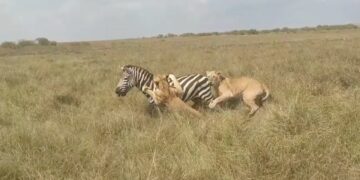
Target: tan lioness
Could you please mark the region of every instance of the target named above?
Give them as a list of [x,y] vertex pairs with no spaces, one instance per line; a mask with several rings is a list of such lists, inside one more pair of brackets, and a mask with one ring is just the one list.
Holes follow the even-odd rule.
[[[154,89],[150,91],[149,87],[145,86],[143,89],[143,91],[150,95],[154,100],[155,104],[160,105],[162,104],[169,108],[172,111],[178,111],[189,112],[197,116],[202,116],[202,114],[189,106],[189,105],[182,101],[179,97],[181,97],[183,93],[181,86],[174,75],[171,74],[167,76],[165,75],[158,75],[154,77]],[[168,78],[170,78],[174,84],[174,87],[170,86],[169,81],[168,83]]]
[[[212,101],[209,105],[210,108],[214,108],[218,103],[237,97],[242,99],[246,105],[250,106],[250,111],[249,115],[251,116],[255,114],[262,102],[266,100],[269,96],[270,92],[266,85],[261,83],[254,79],[247,77],[242,77],[234,79],[228,78],[224,76],[219,72],[215,71],[207,71],[206,74],[209,79],[212,83],[216,92],[218,97]],[[261,98],[261,102],[259,102],[259,98]]]

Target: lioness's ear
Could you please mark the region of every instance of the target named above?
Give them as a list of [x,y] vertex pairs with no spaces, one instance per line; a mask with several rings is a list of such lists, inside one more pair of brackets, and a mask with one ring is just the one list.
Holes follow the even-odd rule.
[[127,72],[128,69],[124,66],[121,66],[121,70],[124,72]]
[[126,68],[128,67],[122,66],[121,68],[123,72],[131,73],[130,69]]
[[215,73],[219,76],[220,80],[224,80],[225,78],[222,74],[222,73],[218,71],[218,72]]

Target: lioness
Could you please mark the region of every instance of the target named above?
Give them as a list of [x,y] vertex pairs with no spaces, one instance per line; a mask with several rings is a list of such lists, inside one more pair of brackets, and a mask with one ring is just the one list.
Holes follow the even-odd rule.
[[[243,99],[244,103],[249,106],[251,110],[250,109],[249,116],[253,116],[258,109],[261,103],[267,99],[270,93],[270,92],[266,85],[261,83],[254,79],[247,77],[242,77],[234,79],[228,78],[224,76],[219,72],[215,71],[206,71],[206,75],[210,80],[216,92],[218,97],[212,101],[209,105],[210,108],[214,108],[218,103],[225,101],[229,99],[238,97]],[[260,97],[262,97],[260,102],[258,101]]]
[[[179,97],[181,97],[183,93],[183,91],[178,81],[174,75],[171,74],[167,76],[165,75],[158,75],[154,77],[154,90],[150,90],[146,85],[143,89],[143,91],[149,94],[154,100],[155,104],[159,105],[163,104],[167,107],[172,111],[186,111],[191,113],[197,116],[202,116],[202,114],[189,106],[189,105],[182,101]],[[169,85],[168,78],[170,78],[174,84],[174,87],[173,87]]]

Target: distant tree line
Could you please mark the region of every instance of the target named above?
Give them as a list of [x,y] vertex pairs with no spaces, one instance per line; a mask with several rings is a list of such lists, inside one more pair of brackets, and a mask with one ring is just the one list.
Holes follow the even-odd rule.
[[0,46],[0,47],[5,48],[12,48],[10,49],[20,48],[28,46],[56,46],[57,44],[57,42],[55,41],[49,41],[47,38],[41,37],[34,40],[21,40],[16,43],[16,42],[7,41],[2,43]]
[[159,34],[159,35],[155,37],[160,38],[167,38],[180,36],[181,37],[203,36],[207,36],[226,35],[254,35],[258,34],[275,33],[283,32],[288,33],[293,33],[310,31],[325,30],[331,30],[352,29],[356,29],[360,28],[359,26],[352,24],[346,24],[344,25],[319,25],[315,27],[310,27],[294,28],[282,27],[284,28],[279,28],[264,30],[248,29],[250,30],[236,30],[225,32],[216,32],[196,33],[185,33],[177,35],[177,34],[170,33],[163,35],[164,34]]

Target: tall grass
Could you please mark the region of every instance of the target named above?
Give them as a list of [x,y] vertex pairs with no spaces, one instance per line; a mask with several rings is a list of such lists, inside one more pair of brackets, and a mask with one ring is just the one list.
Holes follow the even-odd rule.
[[[308,32],[293,34],[274,34],[247,36],[180,37],[168,39],[150,39],[87,43],[83,45],[60,44],[56,47],[38,47],[30,49],[0,50],[0,179],[356,179],[360,178],[360,94],[360,30],[343,30],[336,32]],[[248,75],[268,84],[273,96],[253,118],[247,118],[247,108],[241,103],[234,109],[221,109],[206,112],[206,117],[197,119],[175,114],[166,113],[161,117],[149,117],[146,98],[135,89],[124,98],[115,97],[114,89],[120,77],[120,66],[125,64],[141,65],[156,73],[172,72],[176,74],[201,73],[211,69],[221,70],[226,74],[233,76]]]

